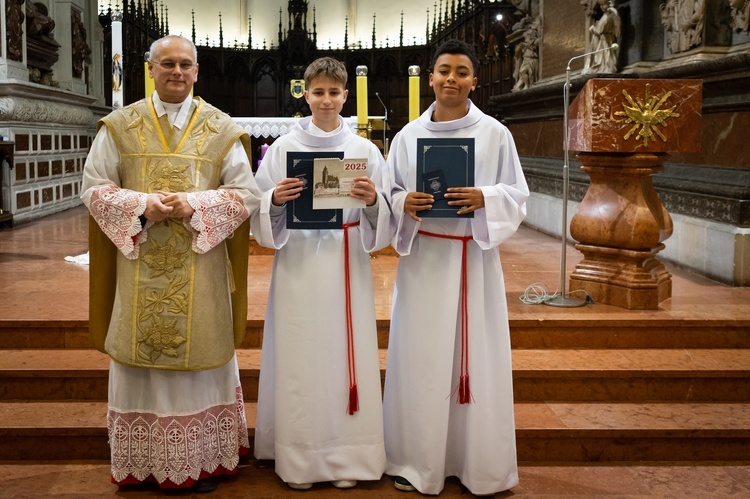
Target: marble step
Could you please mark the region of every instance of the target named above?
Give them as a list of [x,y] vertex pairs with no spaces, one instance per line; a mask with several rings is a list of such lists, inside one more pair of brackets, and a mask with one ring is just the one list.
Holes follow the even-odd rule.
[[[750,349],[513,349],[514,396],[516,401],[589,401],[631,402],[648,401],[707,402],[750,402]],[[4,350],[0,356],[0,400],[79,400],[106,401],[109,357],[95,350],[49,349],[29,349],[25,350]],[[240,349],[237,353],[245,400],[257,400],[260,353],[259,349]],[[385,377],[387,350],[380,350],[381,376]]]
[[[513,319],[509,321],[512,348],[591,348],[598,349],[623,348],[750,348],[750,320],[736,319],[696,320],[674,319],[639,319],[636,311],[632,319]],[[33,348],[82,349],[92,348],[88,335],[88,321],[73,320],[61,321],[0,321],[0,350]],[[247,332],[241,348],[259,348],[262,344],[263,320],[254,319],[247,322]],[[379,348],[387,348],[390,320],[378,318],[377,325]]]
[[[750,451],[750,403],[544,403],[522,402],[515,404],[515,412],[518,460],[524,462],[690,461],[746,461]],[[105,402],[0,402],[0,461],[109,459],[107,439]],[[255,403],[246,403],[246,413],[250,436],[254,434]]]
[[[717,463],[708,462],[596,463],[521,463],[518,467],[520,484],[507,493],[496,494],[496,498],[555,499],[592,499],[596,498],[647,499],[682,498],[747,499],[750,495],[750,465],[741,462]],[[123,490],[111,483],[111,469],[109,459],[96,460],[36,462],[32,461],[0,463],[0,486],[5,498],[79,499],[83,498],[200,496],[186,492],[165,492],[149,486]],[[276,474],[273,467],[244,456],[240,461],[238,474],[231,479],[223,480],[218,489],[208,497],[212,499],[258,498],[273,499],[303,498],[348,499],[422,499],[420,494],[407,495],[394,488],[393,478],[385,475],[378,481],[360,482],[356,489],[337,489],[329,483],[318,483],[300,495],[289,489]],[[448,477],[439,499],[467,499],[472,497],[456,477]]]

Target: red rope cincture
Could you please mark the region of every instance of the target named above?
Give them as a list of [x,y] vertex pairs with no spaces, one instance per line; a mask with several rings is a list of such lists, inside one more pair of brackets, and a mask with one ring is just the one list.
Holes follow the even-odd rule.
[[350,272],[349,257],[349,244],[348,229],[359,225],[358,221],[353,223],[346,223],[342,225],[344,232],[344,257],[345,261],[344,265],[345,275],[345,292],[347,339],[348,363],[349,385],[349,400],[347,412],[352,415],[359,410],[358,397],[358,391],[356,377],[356,370],[354,354],[354,347],[353,326],[351,300]]
[[[469,353],[468,302],[467,245],[468,241],[472,240],[474,236],[455,236],[444,234],[440,234],[419,230],[417,233],[430,237],[453,240],[458,240],[462,242],[461,283],[461,352],[460,375],[459,383],[457,388],[458,392],[458,404],[468,404],[472,402],[472,397],[470,388],[469,365]],[[455,388],[451,393],[456,392]]]

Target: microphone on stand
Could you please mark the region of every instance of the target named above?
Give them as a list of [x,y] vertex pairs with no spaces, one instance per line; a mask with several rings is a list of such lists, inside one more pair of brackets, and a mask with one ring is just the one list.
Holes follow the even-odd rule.
[[388,110],[382,99],[380,97],[378,92],[375,92],[376,97],[384,108],[383,132],[383,153],[384,157],[387,157],[387,138],[386,134],[388,115]]
[[567,66],[566,71],[570,71],[570,63],[574,60],[592,55],[594,54],[611,50],[617,50],[620,46],[616,43],[614,43],[608,47],[607,47],[572,57],[568,62]]
[[572,61],[598,53],[611,50],[616,50],[620,46],[614,42],[611,46],[582,54],[571,58],[568,62],[566,70],[566,80],[563,92],[564,98],[563,136],[564,146],[564,157],[562,207],[562,241],[561,258],[560,281],[559,285],[560,295],[556,294],[542,303],[559,307],[576,307],[585,305],[586,301],[582,299],[568,297],[566,291],[566,284],[565,280],[566,272],[566,251],[568,230],[567,215],[567,211],[569,184],[569,157],[568,120],[570,80],[570,65]]

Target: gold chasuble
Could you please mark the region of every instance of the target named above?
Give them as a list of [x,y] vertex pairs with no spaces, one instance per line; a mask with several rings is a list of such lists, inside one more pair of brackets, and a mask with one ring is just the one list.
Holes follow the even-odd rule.
[[[141,243],[138,258],[131,260],[118,251],[92,218],[90,225],[90,332],[96,347],[110,355],[115,361],[130,366],[183,371],[194,371],[217,368],[229,361],[245,334],[247,313],[247,270],[249,237],[247,220],[227,239],[201,255],[192,249],[193,232],[181,218],[167,218],[148,227],[146,241]],[[194,192],[220,188],[221,162],[238,138],[248,150],[249,137],[225,114],[198,98],[193,101],[191,118],[184,130],[171,127],[166,116],[158,118],[151,99],[145,99],[112,113],[100,121],[99,126],[106,125],[121,155],[121,188],[142,192]]]

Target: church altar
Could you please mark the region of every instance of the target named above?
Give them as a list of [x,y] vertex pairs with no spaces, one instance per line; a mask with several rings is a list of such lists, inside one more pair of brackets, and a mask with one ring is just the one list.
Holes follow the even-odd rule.
[[[237,117],[232,119],[237,124],[253,138],[276,138],[289,132],[296,122],[302,118],[286,117]],[[356,133],[357,127],[357,116],[343,117],[345,123]]]

